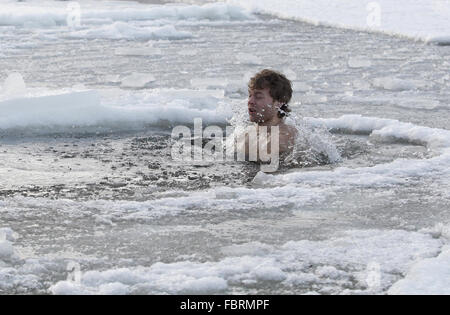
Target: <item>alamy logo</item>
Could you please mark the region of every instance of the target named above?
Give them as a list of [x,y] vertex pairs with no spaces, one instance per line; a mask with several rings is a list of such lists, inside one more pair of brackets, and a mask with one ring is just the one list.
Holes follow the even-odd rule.
[[279,162],[279,126],[272,126],[270,129],[264,126],[249,126],[240,134],[236,134],[232,127],[226,127],[226,136],[224,140],[224,132],[222,128],[218,126],[209,126],[203,129],[201,119],[194,119],[194,131],[193,136],[190,128],[186,126],[176,126],[172,131],[172,140],[174,140],[171,150],[172,160],[182,164],[193,164],[202,162],[246,161],[261,162],[261,171],[266,172],[274,172],[278,170]]

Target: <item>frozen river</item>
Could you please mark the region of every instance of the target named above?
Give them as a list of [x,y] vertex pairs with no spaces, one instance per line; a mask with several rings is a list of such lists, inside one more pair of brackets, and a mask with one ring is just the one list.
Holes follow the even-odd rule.
[[[80,3],[88,15],[75,29],[65,26],[65,11],[41,15],[31,12],[28,17],[0,21],[0,82],[5,81],[0,97],[0,293],[217,294],[312,294],[396,293],[418,284],[402,285],[399,281],[410,274],[440,276],[422,262],[429,257],[449,266],[442,256],[448,252],[450,191],[450,139],[449,122],[450,48],[388,35],[320,26],[255,14],[234,6],[215,4],[208,7],[177,6],[145,7],[146,12],[133,3],[128,6],[136,12],[121,12],[122,1],[98,9]],[[205,126],[215,124],[223,127],[246,106],[246,80],[260,69],[270,67],[284,72],[294,83],[293,113],[297,121],[330,130],[330,137],[323,132],[304,136],[312,146],[324,142],[338,151],[341,158],[330,164],[282,167],[276,174],[263,174],[255,164],[242,162],[208,163],[202,165],[176,164],[171,158],[171,128],[180,124],[191,125],[194,117],[202,117]]]

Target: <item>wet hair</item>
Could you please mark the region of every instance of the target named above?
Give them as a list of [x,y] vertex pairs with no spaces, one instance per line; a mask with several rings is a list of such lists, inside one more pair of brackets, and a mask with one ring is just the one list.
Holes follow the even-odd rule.
[[269,88],[269,93],[272,98],[276,101],[280,102],[282,105],[277,115],[281,118],[288,116],[291,111],[288,104],[291,100],[293,91],[291,81],[286,78],[286,76],[279,72],[267,69],[264,69],[251,78],[248,84],[248,88],[251,90],[259,89],[260,90],[267,88]]

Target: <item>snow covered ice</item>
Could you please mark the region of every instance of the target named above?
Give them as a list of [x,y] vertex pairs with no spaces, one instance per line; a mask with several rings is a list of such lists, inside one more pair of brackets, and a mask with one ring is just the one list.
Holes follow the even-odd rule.
[[[389,1],[344,1],[322,0],[308,1],[178,1],[174,4],[145,4],[128,1],[79,1],[80,11],[69,10],[67,1],[0,1],[0,294],[431,294],[450,293],[450,233],[450,131],[448,127],[450,90],[449,2],[413,0]],[[253,163],[236,162],[177,164],[171,160],[171,129],[178,124],[191,127],[195,118],[202,118],[203,127],[217,125],[223,128],[245,119],[248,78],[263,68],[279,69],[293,81],[294,91],[290,121],[301,130],[297,150],[275,174],[264,173]],[[69,266],[80,268],[79,280],[72,279]]]
[[377,31],[395,35],[406,36],[414,39],[429,40],[443,43],[448,42],[449,32],[449,26],[450,4],[445,0],[424,1],[420,0],[401,0],[397,1],[383,0],[374,1],[368,0],[351,0],[345,1],[323,0],[312,1],[306,0],[284,0],[276,3],[269,0],[249,0],[244,2],[235,0],[228,0],[227,3],[240,4],[254,12],[274,15],[281,18],[295,19],[312,23],[362,30]]
[[[122,294],[135,293],[160,293],[179,294],[220,293],[231,287],[242,284],[250,286],[256,283],[280,283],[287,287],[306,287],[316,284],[341,285],[355,278],[360,278],[361,287],[367,286],[364,275],[367,264],[374,260],[387,262],[381,268],[386,274],[383,285],[387,287],[394,277],[390,274],[401,272],[409,266],[410,260],[416,257],[425,257],[435,254],[439,241],[420,234],[395,231],[380,234],[380,231],[353,231],[343,237],[321,242],[289,242],[278,248],[258,243],[246,244],[223,248],[229,257],[217,262],[195,263],[187,261],[169,264],[158,263],[149,268],[121,269],[86,273],[79,286],[64,282],[60,282],[50,289],[55,293],[106,293],[114,287],[113,292]],[[376,243],[389,241],[392,247],[379,248]],[[309,270],[309,265],[324,264],[315,270]],[[353,272],[340,271],[336,268],[353,269]]]

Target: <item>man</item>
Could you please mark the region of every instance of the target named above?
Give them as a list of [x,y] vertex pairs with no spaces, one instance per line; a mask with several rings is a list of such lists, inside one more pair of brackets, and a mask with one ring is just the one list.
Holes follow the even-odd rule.
[[[293,149],[297,132],[296,128],[285,123],[285,118],[291,110],[288,105],[292,95],[292,86],[290,81],[281,73],[274,71],[265,69],[255,75],[250,81],[248,85],[249,91],[248,106],[248,110],[250,121],[255,123],[256,133],[252,133],[247,130],[245,141],[245,154],[247,158],[251,155],[251,151],[259,147],[261,150],[261,145],[260,141],[267,141],[267,143],[262,144],[262,147],[267,149],[267,154],[271,154],[271,146],[272,133],[279,131],[279,141],[278,153],[280,154],[289,152]],[[268,136],[266,140],[262,140],[260,136],[262,132],[267,131]],[[261,152],[258,151],[257,160],[261,160],[260,157]]]

